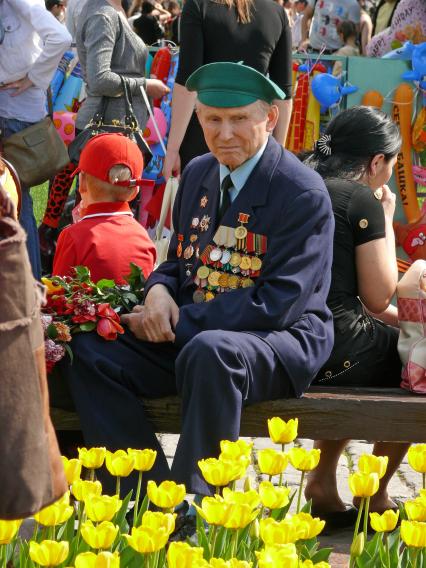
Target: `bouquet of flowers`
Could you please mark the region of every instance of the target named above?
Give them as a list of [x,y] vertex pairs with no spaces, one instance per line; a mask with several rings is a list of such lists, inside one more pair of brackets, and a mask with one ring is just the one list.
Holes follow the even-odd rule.
[[114,280],[102,279],[96,283],[92,281],[89,269],[84,266],[78,266],[74,268],[74,277],[61,277],[57,276],[41,279],[47,290],[47,301],[42,311],[42,320],[45,336],[45,347],[47,371],[51,372],[55,364],[59,361],[68,353],[72,361],[72,351],[68,344],[71,340],[73,334],[80,332],[88,332],[96,330],[99,335],[107,340],[115,340],[118,334],[124,333],[120,320],[119,314],[123,312],[130,312],[134,306],[142,302],[145,280],[141,268],[131,262],[129,275],[125,277],[127,285],[116,285]]

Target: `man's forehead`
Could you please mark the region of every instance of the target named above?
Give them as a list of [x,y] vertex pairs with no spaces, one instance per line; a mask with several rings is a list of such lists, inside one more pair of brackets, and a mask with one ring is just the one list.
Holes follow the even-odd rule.
[[197,100],[197,110],[206,113],[212,114],[216,114],[222,116],[230,116],[234,114],[251,113],[257,108],[259,101],[256,101],[247,105],[235,107],[216,107],[207,105]]

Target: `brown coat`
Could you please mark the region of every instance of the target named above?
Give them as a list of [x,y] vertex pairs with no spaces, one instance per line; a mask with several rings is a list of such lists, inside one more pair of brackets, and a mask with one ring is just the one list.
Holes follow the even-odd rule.
[[49,406],[44,355],[44,343],[39,314],[40,294],[32,276],[25,243],[25,234],[17,222],[9,217],[2,217],[0,208],[0,426],[0,519],[14,519],[27,517],[60,497],[67,490],[59,449],[49,414]]

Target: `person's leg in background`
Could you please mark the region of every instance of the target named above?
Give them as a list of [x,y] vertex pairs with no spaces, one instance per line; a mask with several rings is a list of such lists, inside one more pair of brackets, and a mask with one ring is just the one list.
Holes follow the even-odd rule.
[[[36,221],[34,215],[32,198],[30,192],[30,188],[22,187],[22,201],[19,219],[21,225],[25,230],[27,234],[27,248],[34,277],[40,281],[41,276],[41,265],[39,243]],[[0,117],[0,136],[5,139],[9,137],[13,134],[21,131],[31,125],[32,123],[22,121],[15,119]]]

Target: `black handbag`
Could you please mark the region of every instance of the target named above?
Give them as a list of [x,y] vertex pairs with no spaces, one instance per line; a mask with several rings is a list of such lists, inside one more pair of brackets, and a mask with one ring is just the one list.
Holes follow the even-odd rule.
[[105,124],[105,116],[110,97],[103,97],[101,108],[93,117],[90,122],[83,131],[82,130],[69,145],[68,150],[70,161],[77,165],[79,161],[81,152],[84,147],[91,138],[97,135],[105,133],[113,133],[122,134],[131,139],[136,143],[144,156],[144,163],[148,162],[152,154],[149,147],[144,138],[133,109],[132,98],[129,85],[125,78],[121,77],[126,114],[125,115],[124,125],[117,122],[117,124]]

